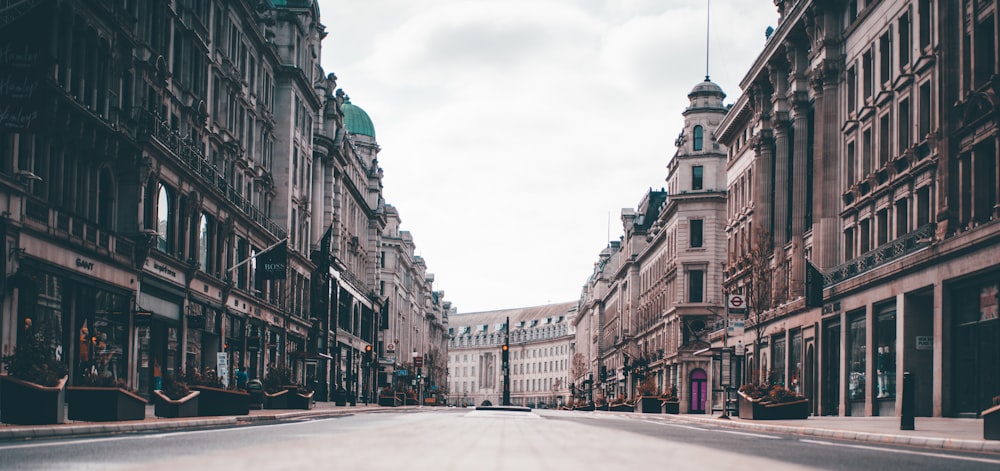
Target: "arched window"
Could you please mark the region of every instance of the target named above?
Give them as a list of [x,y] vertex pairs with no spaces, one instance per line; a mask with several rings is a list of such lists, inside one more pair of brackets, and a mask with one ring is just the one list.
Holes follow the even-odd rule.
[[212,240],[211,232],[213,227],[211,216],[202,212],[200,216],[198,231],[198,259],[201,269],[206,272],[210,270],[208,253],[209,253]]
[[701,125],[696,125],[693,130],[693,150],[698,151],[702,150],[703,146],[703,129]]
[[160,183],[157,188],[157,202],[156,211],[157,249],[164,252],[169,252],[169,232],[172,228],[172,209],[170,203],[170,195],[167,187]]

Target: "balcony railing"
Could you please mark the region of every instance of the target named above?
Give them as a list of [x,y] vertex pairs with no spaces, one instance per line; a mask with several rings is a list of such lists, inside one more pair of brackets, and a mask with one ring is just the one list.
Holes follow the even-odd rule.
[[164,120],[145,109],[137,108],[135,112],[136,120],[141,123],[140,127],[148,130],[149,135],[162,145],[195,174],[199,176],[208,187],[213,187],[227,200],[252,220],[259,224],[276,238],[281,239],[286,237],[286,230],[270,219],[266,217],[262,211],[244,198],[238,189],[230,185],[225,176],[220,173],[212,162],[206,159],[200,147],[186,140],[176,131],[170,128]]
[[827,287],[871,270],[928,246],[934,233],[934,224],[927,224],[905,235],[838,266],[826,271],[824,275],[824,286]]

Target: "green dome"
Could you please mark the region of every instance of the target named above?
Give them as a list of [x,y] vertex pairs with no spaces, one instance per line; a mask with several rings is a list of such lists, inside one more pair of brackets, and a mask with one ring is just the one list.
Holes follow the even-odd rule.
[[344,115],[345,126],[350,133],[357,135],[364,135],[375,138],[375,132],[373,124],[367,113],[362,109],[352,104],[349,98],[346,98],[344,103],[341,108]]

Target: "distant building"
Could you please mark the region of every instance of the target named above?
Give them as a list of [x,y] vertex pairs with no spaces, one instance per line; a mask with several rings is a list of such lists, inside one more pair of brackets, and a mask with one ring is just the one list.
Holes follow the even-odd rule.
[[555,407],[565,404],[570,395],[569,375],[573,337],[571,326],[576,313],[577,301],[539,306],[462,314],[455,314],[449,317],[448,373],[449,391],[448,403],[463,405],[480,405],[487,401],[495,406],[501,404],[503,391],[501,348],[507,336],[506,325],[509,318],[510,372],[510,396],[512,404],[534,407]]

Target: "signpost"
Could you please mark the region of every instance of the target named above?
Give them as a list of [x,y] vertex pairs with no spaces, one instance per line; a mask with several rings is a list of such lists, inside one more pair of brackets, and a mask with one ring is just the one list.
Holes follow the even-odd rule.
[[217,372],[218,376],[221,380],[224,386],[228,388],[229,383],[228,382],[229,373],[228,370],[228,358],[226,352],[217,352]]

